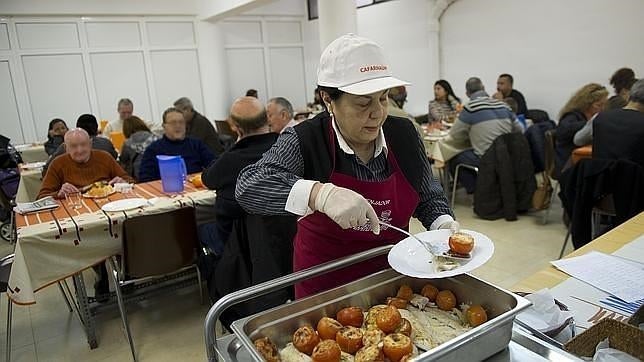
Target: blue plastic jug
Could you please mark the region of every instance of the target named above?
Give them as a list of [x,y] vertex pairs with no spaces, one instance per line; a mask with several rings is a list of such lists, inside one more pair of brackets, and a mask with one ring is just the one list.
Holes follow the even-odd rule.
[[184,182],[186,178],[186,166],[183,158],[179,156],[157,155],[157,157],[163,190],[166,193],[179,193],[184,191]]

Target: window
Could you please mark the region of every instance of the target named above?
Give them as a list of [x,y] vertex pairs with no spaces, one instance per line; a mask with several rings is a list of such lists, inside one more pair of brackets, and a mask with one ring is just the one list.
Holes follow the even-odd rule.
[[[308,10],[309,20],[314,20],[319,18],[318,9],[318,0],[307,0],[307,4]],[[355,0],[357,8],[374,5],[383,2],[390,1],[392,0]]]

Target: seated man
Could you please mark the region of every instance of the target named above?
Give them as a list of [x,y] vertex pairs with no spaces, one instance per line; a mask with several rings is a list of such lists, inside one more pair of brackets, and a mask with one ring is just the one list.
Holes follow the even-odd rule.
[[268,120],[268,124],[271,132],[280,134],[288,127],[292,127],[300,123],[293,119],[294,115],[294,111],[290,102],[286,99],[282,97],[277,97],[269,100],[269,101],[266,107],[266,112]]
[[256,98],[247,96],[237,99],[231,107],[230,118],[238,130],[239,138],[233,147],[214,162],[202,173],[202,182],[209,188],[217,191],[215,206],[216,223],[200,225],[200,239],[215,255],[220,255],[223,250],[223,246],[232,231],[234,220],[243,216],[245,212],[235,199],[235,188],[238,175],[243,168],[258,161],[262,156],[277,140],[278,134],[269,130],[266,112],[260,101]]
[[514,80],[513,76],[509,74],[502,74],[498,77],[497,84],[497,93],[494,94],[494,98],[501,100],[510,97],[514,99],[517,103],[517,110],[515,113],[518,115],[526,115],[528,110],[525,99],[522,93],[517,90],[513,88],[513,84]]
[[592,135],[592,144],[593,146],[592,157],[600,159],[626,159],[644,166],[644,79],[636,82],[630,89],[629,102],[624,108],[611,110],[600,113],[593,121]]
[[83,129],[77,128],[69,131],[65,134],[66,154],[53,160],[43,180],[42,185],[37,197],[54,196],[58,198],[65,198],[66,194],[79,192],[79,188],[86,186],[98,181],[107,181],[111,184],[119,182],[133,182],[133,180],[109,154],[100,150],[93,150],[90,135]]
[[[92,146],[93,149],[105,151],[109,153],[114,159],[117,159],[118,154],[112,143],[109,139],[102,137],[98,137],[98,123],[95,116],[91,114],[83,114],[78,119],[75,127],[83,129],[87,132],[90,137]],[[51,162],[57,157],[66,153],[65,144],[63,142],[48,159],[43,169],[42,174],[44,177]]]
[[162,117],[163,123],[164,134],[162,138],[152,143],[147,147],[142,156],[138,178],[139,182],[146,182],[160,179],[160,173],[156,155],[176,155],[180,156],[184,159],[187,173],[189,174],[201,172],[212,162],[215,157],[213,154],[203,142],[194,138],[186,137],[186,122],[184,118],[184,114],[177,108],[171,107],[164,112]]
[[[498,136],[512,132],[521,132],[522,128],[510,108],[503,102],[489,97],[480,79],[473,76],[466,83],[466,93],[470,100],[465,106],[450,131],[448,139],[456,143],[470,142],[472,148],[461,152],[448,161],[450,172],[454,175],[457,165],[462,163],[477,167],[480,163],[480,159]],[[473,193],[476,185],[476,173],[463,168],[459,176],[459,180],[466,189],[468,194]]]
[[183,97],[174,102],[174,107],[183,113],[186,124],[186,132],[187,136],[200,140],[207,146],[214,155],[220,155],[224,150],[224,149],[219,139],[219,135],[210,121],[204,116],[195,110],[190,99],[185,97]]
[[109,138],[112,132],[122,132],[124,120],[133,115],[133,102],[127,98],[123,98],[118,101],[117,107],[118,117],[116,120],[110,122],[106,125],[102,131],[102,133],[104,136]]

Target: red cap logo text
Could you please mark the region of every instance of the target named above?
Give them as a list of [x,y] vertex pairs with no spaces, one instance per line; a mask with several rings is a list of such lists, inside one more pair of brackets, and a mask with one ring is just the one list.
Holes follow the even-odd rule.
[[370,65],[366,66],[360,67],[360,71],[361,73],[375,71],[385,71],[387,70],[387,66],[385,65]]

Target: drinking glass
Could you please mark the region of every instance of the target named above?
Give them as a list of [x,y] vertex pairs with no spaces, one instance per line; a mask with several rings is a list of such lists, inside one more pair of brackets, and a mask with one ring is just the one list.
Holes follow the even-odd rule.
[[80,192],[75,192],[71,193],[67,193],[66,195],[66,199],[68,203],[74,210],[79,209],[82,207],[82,201],[81,197],[82,197]]

